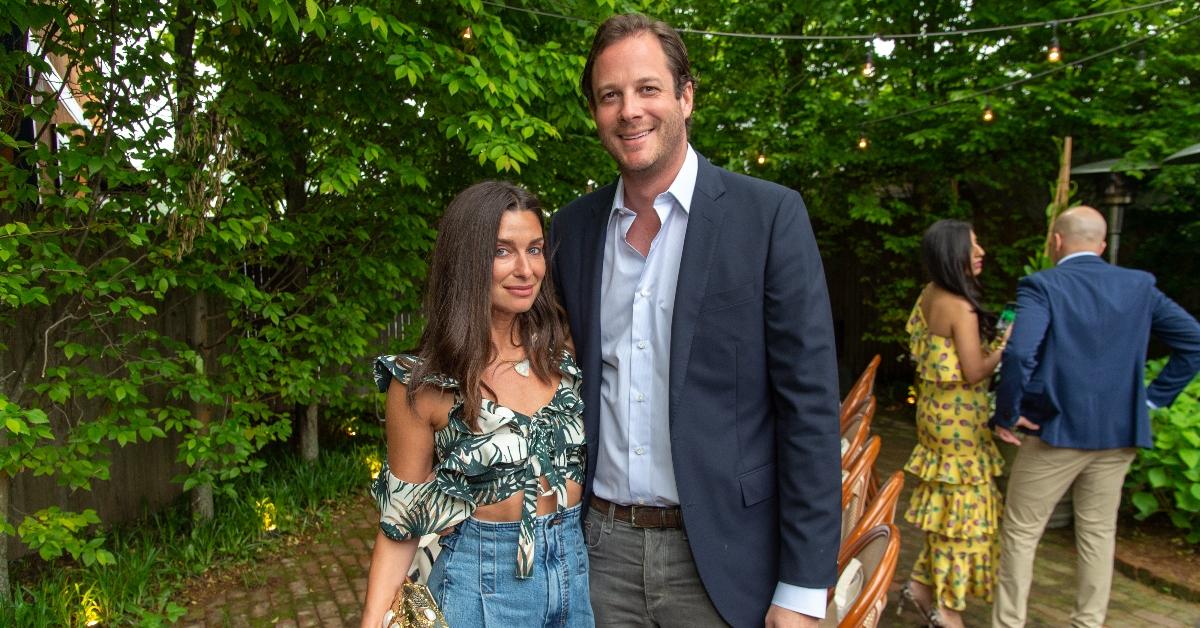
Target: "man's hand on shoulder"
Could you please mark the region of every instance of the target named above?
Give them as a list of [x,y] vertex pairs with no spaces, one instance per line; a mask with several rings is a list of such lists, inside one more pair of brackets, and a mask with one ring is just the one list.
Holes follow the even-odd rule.
[[784,608],[773,604],[770,606],[764,622],[766,628],[814,628],[819,625],[819,619],[793,611]]

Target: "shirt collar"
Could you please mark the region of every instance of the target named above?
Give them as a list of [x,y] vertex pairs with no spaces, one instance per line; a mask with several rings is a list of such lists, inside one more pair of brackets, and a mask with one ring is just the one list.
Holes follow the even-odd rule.
[[1084,256],[1093,256],[1100,257],[1097,253],[1089,251],[1081,251],[1079,252],[1073,253],[1066,256],[1059,260],[1056,265],[1060,265],[1065,262],[1072,259]]
[[[698,174],[698,157],[689,142],[683,164],[675,179],[665,192],[658,196],[670,195],[686,213],[690,213],[690,207],[694,193]],[[616,214],[620,210],[625,208],[624,201],[624,185],[623,178],[619,178],[612,206],[612,214]]]

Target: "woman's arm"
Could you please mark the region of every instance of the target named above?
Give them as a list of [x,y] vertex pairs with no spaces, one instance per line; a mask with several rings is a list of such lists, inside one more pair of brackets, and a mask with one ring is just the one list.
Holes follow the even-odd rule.
[[[407,403],[405,386],[394,379],[388,387],[386,407],[386,421],[388,464],[391,473],[399,479],[413,483],[426,482],[432,469],[434,440],[434,422],[429,418],[440,409],[444,411],[439,392],[422,391],[417,394],[415,409]],[[396,542],[379,531],[376,537],[368,579],[367,591],[361,624],[362,628],[380,628],[387,609],[404,582],[418,547],[419,538]]]
[[1002,353],[1002,347],[989,353],[985,353],[979,331],[977,314],[964,298],[947,299],[952,336],[959,358],[961,368],[964,378],[968,384],[976,384],[988,378],[999,364]]
[[368,579],[366,599],[360,628],[381,628],[384,616],[396,594],[400,590],[418,548],[419,539],[412,539],[401,542],[394,541],[379,531],[376,537]]

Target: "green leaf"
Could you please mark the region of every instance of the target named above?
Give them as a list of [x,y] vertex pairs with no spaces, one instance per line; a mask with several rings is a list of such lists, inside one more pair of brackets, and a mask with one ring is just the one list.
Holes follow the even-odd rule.
[[1150,485],[1154,488],[1161,488],[1170,484],[1165,470],[1160,467],[1150,468],[1147,475]]
[[71,387],[69,383],[64,381],[53,383],[48,391],[48,395],[53,402],[63,404],[71,395]]
[[1132,495],[1131,500],[1138,511],[1137,518],[1142,519],[1158,511],[1158,501],[1152,494],[1145,492],[1137,492]]

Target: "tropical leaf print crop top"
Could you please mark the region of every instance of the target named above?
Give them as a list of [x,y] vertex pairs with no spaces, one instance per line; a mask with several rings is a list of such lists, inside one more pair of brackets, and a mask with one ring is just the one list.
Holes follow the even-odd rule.
[[[435,433],[435,456],[432,480],[421,483],[408,483],[392,475],[386,462],[371,487],[381,512],[380,529],[390,540],[402,541],[445,530],[469,517],[477,507],[501,501],[521,491],[523,495],[517,561],[517,578],[527,578],[532,574],[534,546],[533,528],[541,477],[546,478],[550,494],[556,495],[558,512],[566,509],[568,479],[583,484],[585,463],[583,405],[579,392],[581,373],[570,354],[564,351],[559,366],[562,376],[551,401],[531,415],[524,415],[485,398],[481,404],[477,431],[470,430],[463,417],[463,399],[456,379],[433,374],[424,381],[455,393],[447,425]],[[380,391],[385,393],[393,377],[408,386],[411,382],[411,371],[420,358],[410,355],[385,355],[375,359],[373,376]]]

